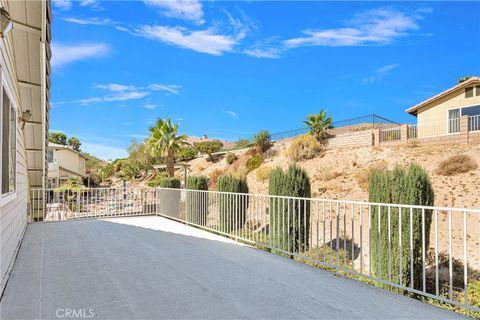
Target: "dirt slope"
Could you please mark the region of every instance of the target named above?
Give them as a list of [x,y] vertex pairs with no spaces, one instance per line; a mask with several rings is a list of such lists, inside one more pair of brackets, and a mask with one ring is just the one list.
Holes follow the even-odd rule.
[[[406,145],[402,146],[349,148],[328,150],[316,158],[300,162],[299,165],[306,169],[311,178],[313,196],[321,198],[367,201],[368,197],[365,180],[366,172],[370,165],[385,166],[390,169],[398,165],[405,166],[411,163],[417,163],[427,170],[431,178],[435,193],[435,206],[441,206],[475,208],[480,208],[480,169],[449,177],[440,175],[435,172],[440,162],[454,155],[463,154],[470,155],[480,166],[480,145],[419,146]],[[247,150],[236,151],[239,158],[238,163],[230,166],[222,159],[215,163],[207,162],[205,158],[201,158],[191,161],[191,174],[198,174],[213,176],[225,172],[245,172],[244,163],[248,157]],[[280,144],[276,144],[265,160],[264,166],[285,168],[292,162],[284,154],[290,142]],[[249,186],[251,193],[268,193],[268,181],[258,181],[255,170],[247,175]]]

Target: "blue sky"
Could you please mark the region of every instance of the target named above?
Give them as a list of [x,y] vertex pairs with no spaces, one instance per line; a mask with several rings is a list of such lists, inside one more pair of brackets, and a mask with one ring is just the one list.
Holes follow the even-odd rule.
[[51,131],[61,131],[78,137],[83,143],[82,149],[105,159],[127,156],[125,150],[132,138],[144,139],[154,120],[159,117],[170,117],[181,124],[181,131],[190,135],[204,135],[233,140],[249,136],[264,128],[273,133],[301,127],[304,117],[325,107],[336,121],[374,113],[401,122],[415,122],[414,118],[404,113],[405,109],[455,84],[459,76],[480,74],[480,2],[283,2],[261,1],[240,2],[224,1],[130,1],[126,2],[85,0],[81,1],[53,0],[52,46]]

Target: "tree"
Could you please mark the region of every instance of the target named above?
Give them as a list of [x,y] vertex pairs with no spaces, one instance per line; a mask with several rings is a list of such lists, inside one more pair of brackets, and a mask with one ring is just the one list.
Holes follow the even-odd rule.
[[221,141],[217,140],[212,140],[210,141],[196,142],[195,141],[194,146],[200,153],[207,154],[208,156],[207,160],[209,161],[213,161],[212,154],[213,153],[220,151],[223,147],[223,143]]
[[49,142],[50,142],[62,145],[67,145],[67,137],[64,133],[60,132],[51,132],[49,135]]
[[[382,206],[371,206],[372,216],[372,230],[381,230],[377,232],[372,232],[372,271],[375,277],[385,280],[390,280],[395,283],[401,282],[406,287],[411,286],[415,289],[422,290],[422,265],[426,263],[423,259],[422,223],[424,222],[425,242],[425,248],[429,248],[430,228],[432,217],[432,210],[428,209],[413,208],[413,209]],[[406,169],[397,168],[392,171],[376,172],[372,173],[369,182],[369,201],[378,203],[405,204],[409,205],[430,206],[434,205],[434,192],[428,174],[420,166],[412,165]],[[402,273],[400,273],[400,260],[402,264]],[[399,234],[401,229],[401,239]]]
[[146,141],[152,155],[156,156],[165,157],[166,161],[166,166],[167,172],[170,177],[174,177],[175,152],[183,146],[188,144],[184,141],[187,139],[187,135],[178,135],[179,124],[173,124],[169,118],[167,119],[158,119],[153,127],[149,129],[150,133],[150,138]]
[[254,143],[258,152],[263,153],[269,149],[272,145],[271,140],[271,136],[269,132],[265,130],[263,130],[254,135]]
[[242,229],[246,221],[247,210],[249,205],[248,196],[249,191],[246,178],[245,176],[225,175],[218,177],[217,188],[220,191],[218,203],[219,211],[220,229],[222,232],[229,233],[235,230]]
[[75,137],[70,137],[68,140],[68,145],[72,147],[73,147],[74,150],[79,151],[80,151],[80,149],[81,143],[79,139]]
[[207,225],[208,209],[209,205],[209,201],[208,192],[200,192],[197,190],[204,191],[208,191],[208,178],[204,176],[188,176],[187,179],[185,189],[186,187],[187,220],[188,222],[203,226]]
[[473,77],[476,77],[474,76],[466,76],[462,77],[458,79],[458,83],[461,83],[468,80],[469,79]]
[[313,114],[308,116],[306,121],[303,122],[307,127],[310,131],[310,134],[315,137],[316,140],[320,142],[326,138],[328,134],[328,129],[332,127],[332,117],[327,117],[327,112],[322,109],[319,114]]
[[[297,201],[289,198],[282,198],[282,196],[289,197],[311,198],[310,180],[306,172],[296,165],[290,165],[288,169],[284,171],[280,168],[275,169],[270,172],[269,183],[269,195],[280,197],[270,197],[270,214],[271,246],[285,251],[298,253],[308,249],[310,210],[310,201],[305,200],[301,201]],[[286,225],[291,227],[285,227]]]

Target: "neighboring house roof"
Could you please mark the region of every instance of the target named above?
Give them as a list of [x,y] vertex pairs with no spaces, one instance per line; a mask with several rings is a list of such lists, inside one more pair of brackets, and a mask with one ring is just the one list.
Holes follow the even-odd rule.
[[82,153],[73,149],[71,146],[63,145],[50,142],[49,141],[48,147],[52,149],[63,149],[68,150],[77,154],[85,159],[87,159],[87,157]]
[[455,91],[472,85],[476,83],[480,83],[480,77],[472,77],[467,80],[460,83],[434,96],[416,105],[411,107],[405,111],[413,115],[416,115],[419,108],[423,107],[433,102],[438,100]]

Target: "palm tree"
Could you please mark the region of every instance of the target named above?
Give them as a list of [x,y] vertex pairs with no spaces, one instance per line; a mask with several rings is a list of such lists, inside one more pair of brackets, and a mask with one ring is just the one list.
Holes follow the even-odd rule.
[[174,177],[175,151],[177,150],[182,146],[188,144],[184,141],[188,138],[186,135],[177,135],[179,124],[172,124],[170,118],[166,119],[162,119],[158,118],[154,126],[149,129],[150,133],[150,137],[147,141],[149,148],[154,156],[166,157],[166,167],[167,173],[170,177]]
[[319,142],[327,137],[328,133],[328,129],[332,128],[332,117],[327,117],[327,112],[322,109],[319,114],[313,114],[308,116],[306,121],[304,121],[311,133],[315,138]]

